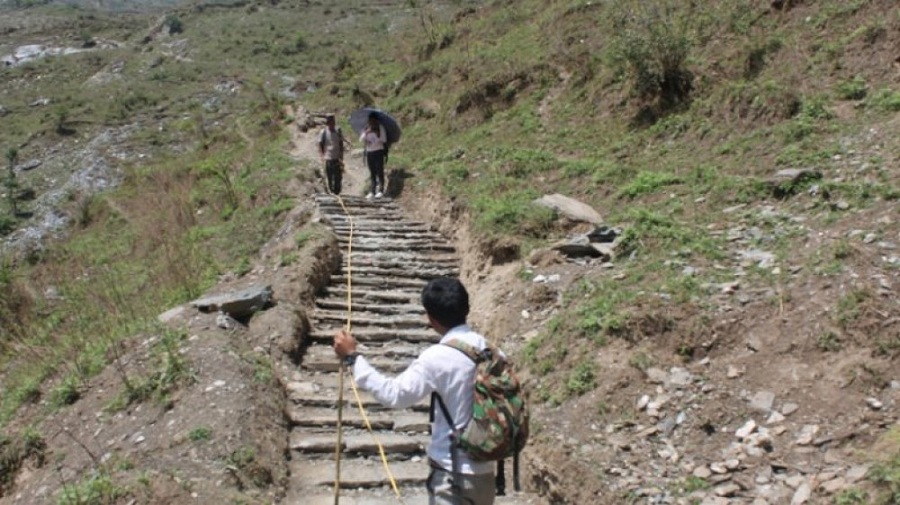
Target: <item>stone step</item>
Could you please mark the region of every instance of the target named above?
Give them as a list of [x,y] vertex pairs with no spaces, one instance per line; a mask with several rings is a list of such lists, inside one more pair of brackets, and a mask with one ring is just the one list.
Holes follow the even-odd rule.
[[[436,343],[440,341],[440,335],[433,330],[395,329],[389,329],[378,327],[356,327],[355,322],[350,334],[360,343],[390,343],[396,341],[401,341],[415,343]],[[308,338],[314,342],[327,344],[332,342],[335,334],[344,326],[316,325],[313,330],[309,333]]]
[[[402,314],[396,315],[376,314],[355,311],[351,314],[351,321],[354,326],[377,326],[385,328],[400,328],[424,330],[428,328],[428,322],[425,314]],[[311,315],[311,325],[315,328],[324,324],[331,326],[336,322],[341,325],[347,320],[348,314],[345,310],[333,310],[318,309]]]
[[[431,267],[417,268],[411,266],[406,268],[386,268],[374,266],[364,266],[352,267],[351,263],[351,267],[353,275],[373,276],[403,278],[416,278],[428,280],[439,277],[458,276],[459,272],[459,268],[443,268],[432,266]],[[346,265],[341,271],[346,273]]]
[[[291,425],[309,428],[327,428],[334,429],[337,425],[337,408],[307,407],[296,405],[289,405],[286,410],[287,415]],[[366,416],[372,429],[382,431],[392,431],[394,427],[394,419],[385,412],[367,412]],[[341,422],[344,427],[350,427],[363,430],[367,429],[365,420],[359,412],[359,408],[350,408],[343,411]]]
[[389,212],[402,213],[402,211],[396,203],[391,198],[383,198],[376,200],[349,200],[344,198],[342,202],[325,200],[317,201],[320,212],[330,214],[343,214],[348,211],[360,213],[370,213]]
[[[362,489],[385,486],[390,490],[390,481],[384,465],[379,456],[365,459],[353,458],[342,459],[341,464],[340,487],[344,489]],[[323,487],[333,488],[336,475],[336,463],[332,460],[317,460],[297,461],[290,463],[291,484],[308,488]],[[417,457],[415,461],[388,461],[388,467],[397,485],[410,485],[419,484],[423,486],[430,470],[426,460]]]
[[398,229],[378,230],[346,226],[332,230],[338,236],[344,238],[349,237],[351,230],[354,238],[360,238],[413,239],[428,239],[446,242],[446,238],[438,232],[432,230],[416,228],[410,229],[406,228]]
[[[380,290],[376,291],[357,288],[354,287],[352,291],[352,297],[354,301],[397,303],[403,303],[416,304],[420,303],[421,295],[421,291],[413,289],[386,291]],[[347,300],[347,290],[346,285],[334,285],[328,287],[320,294],[319,299],[336,299]]]
[[[396,240],[382,239],[360,240],[354,239],[352,242],[352,251],[407,251],[430,252],[445,252],[456,253],[455,247],[444,242],[439,242],[427,240]],[[343,250],[350,241],[339,237],[338,242]]]
[[347,223],[338,223],[332,224],[331,229],[335,234],[344,235],[348,234],[351,230],[355,233],[363,231],[376,233],[379,232],[397,232],[401,233],[416,232],[435,232],[432,228],[424,224],[413,225],[407,222],[390,221],[381,223],[371,223],[364,228],[360,227],[355,223],[352,227]]
[[[388,485],[385,489],[342,490],[339,499],[340,505],[419,505],[429,503],[424,481],[420,486],[411,485],[400,488],[402,502]],[[323,491],[313,494],[294,496],[290,492],[281,505],[334,505],[334,495]],[[549,501],[538,496],[525,493],[512,493],[508,492],[508,496],[499,496],[495,498],[494,505],[547,505]]]
[[424,226],[426,223],[412,221],[408,221],[405,217],[398,213],[394,212],[387,212],[377,213],[369,211],[364,213],[360,212],[355,213],[351,211],[351,217],[348,218],[345,214],[330,213],[323,215],[323,219],[335,225],[342,224],[348,226],[352,223],[353,227],[357,227],[364,229],[371,225],[388,222],[395,223],[408,222],[415,225]]
[[405,264],[411,262],[420,262],[425,261],[432,262],[436,264],[448,264],[455,265],[459,263],[459,258],[452,254],[436,254],[430,253],[425,256],[408,251],[380,251],[377,250],[361,252],[355,251],[353,255],[353,261],[388,262],[396,262]]
[[[356,297],[352,299],[351,307],[354,313],[370,313],[396,315],[399,314],[406,314],[425,315],[424,309],[420,304],[402,303],[384,303],[380,304],[368,303]],[[346,298],[320,298],[316,300],[315,304],[319,309],[330,310],[346,311],[347,306],[347,302]]]
[[[392,410],[378,410],[366,411],[366,416],[372,429],[383,431],[394,431],[400,433],[430,433],[430,425],[427,414],[394,409]],[[304,407],[296,405],[289,405],[286,410],[289,420],[293,426],[299,426],[309,428],[325,428],[334,429],[337,425],[337,419],[338,413],[336,408],[312,407]],[[367,429],[365,421],[357,406],[355,405],[344,410],[341,422],[343,426],[359,429]]]
[[[399,500],[389,485],[382,489],[342,490],[339,496],[339,505],[419,505],[429,503],[424,483],[417,485],[400,488],[401,498]],[[318,490],[313,494],[301,489],[299,493],[294,490],[289,491],[284,500],[279,503],[283,505],[335,505],[334,493]],[[499,502],[495,501],[495,505],[499,505]]]
[[[408,255],[404,258],[394,258],[386,259],[382,257],[372,257],[370,253],[362,254],[355,252],[350,263],[352,267],[400,268],[406,269],[411,268],[427,269],[432,268],[458,268],[459,263],[458,259],[450,256],[446,256],[442,259],[437,257],[417,255]],[[341,265],[346,267],[346,260],[344,260]]]
[[[289,395],[289,400],[295,404],[312,407],[319,407],[336,408],[338,401],[338,395],[335,393],[306,393],[294,392]],[[367,392],[360,391],[360,399],[364,408],[368,411],[376,412],[380,410],[395,410],[384,407]],[[349,391],[344,394],[344,400],[345,408],[358,408],[358,404],[355,396]],[[416,404],[410,407],[410,410],[418,412],[429,412],[430,408],[430,399]]]
[[[352,281],[353,286],[362,286],[369,289],[376,288],[380,288],[389,291],[400,289],[413,289],[421,292],[422,288],[428,283],[423,279],[405,278],[358,276],[354,274]],[[347,279],[346,275],[342,273],[331,277],[331,284],[346,285]]]
[[[336,409],[339,402],[338,388],[339,384],[339,376],[335,374],[319,375],[314,376],[314,380],[301,382],[297,381],[289,382],[286,386],[289,401],[294,404],[311,408],[315,407],[322,408]],[[402,412],[430,412],[430,396],[406,409],[401,410],[384,407],[367,392],[358,388],[359,398],[368,413],[386,411],[394,413],[400,416]],[[358,402],[353,392],[350,378],[346,377],[344,383],[344,397],[345,413],[347,408],[358,409]],[[398,421],[399,417],[395,417],[395,425]]]
[[[380,349],[370,347],[360,350],[371,365],[384,373],[396,374],[405,370],[418,355],[424,347],[402,343],[398,345],[393,345]],[[308,348],[306,353],[302,358],[300,366],[304,369],[319,372],[338,372],[340,368],[340,362],[329,345],[313,345]]]
[[[378,432],[374,435],[362,432],[358,434],[345,434],[342,438],[343,452],[355,454],[379,454],[379,442],[386,455],[393,455],[401,454],[410,456],[423,455],[426,447],[430,440],[430,436],[421,434],[407,435],[391,433]],[[289,438],[290,450],[302,453],[333,454],[336,448],[337,438],[335,432],[323,433],[314,433],[305,431],[301,429],[293,429]]]

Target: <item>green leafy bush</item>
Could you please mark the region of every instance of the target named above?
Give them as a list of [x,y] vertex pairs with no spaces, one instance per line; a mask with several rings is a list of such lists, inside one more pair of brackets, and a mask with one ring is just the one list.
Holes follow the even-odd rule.
[[687,8],[676,0],[668,0],[660,2],[648,2],[633,0],[621,4],[614,20],[615,35],[613,57],[631,78],[634,92],[642,98],[657,98],[670,103],[678,102],[687,97],[692,89],[693,75],[687,68],[687,62],[693,44],[691,22],[694,8]]
[[866,97],[867,91],[867,85],[864,79],[860,76],[857,76],[852,79],[839,83],[836,90],[839,97],[846,100],[860,100]]

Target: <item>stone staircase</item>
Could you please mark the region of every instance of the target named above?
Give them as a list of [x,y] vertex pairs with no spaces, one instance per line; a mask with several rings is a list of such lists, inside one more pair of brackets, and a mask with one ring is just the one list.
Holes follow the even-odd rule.
[[[388,199],[370,200],[346,196],[342,199],[353,219],[352,268],[352,332],[366,358],[378,369],[389,374],[399,373],[426,347],[438,341],[440,337],[429,327],[418,297],[429,278],[459,275],[455,248],[425,224],[404,218],[401,210]],[[309,341],[294,381],[288,384],[291,463],[290,485],[283,504],[298,505],[334,504],[335,454],[337,435],[337,407],[340,387],[339,366],[331,345],[334,334],[347,323],[347,265],[344,257],[341,272],[332,276],[329,286],[316,302],[316,311],[312,314]],[[344,381],[344,396],[340,504],[351,505],[422,504],[428,502],[424,483],[429,471],[424,450],[430,441],[427,400],[406,410],[384,409],[368,394],[360,390],[359,394],[375,436],[382,445],[401,496],[396,496],[385,471],[375,439],[367,430],[347,374]],[[350,221],[336,196],[317,195],[316,200],[323,222],[331,226],[345,253],[349,241]],[[521,505],[542,503],[536,496],[518,494],[497,498],[497,505]]]

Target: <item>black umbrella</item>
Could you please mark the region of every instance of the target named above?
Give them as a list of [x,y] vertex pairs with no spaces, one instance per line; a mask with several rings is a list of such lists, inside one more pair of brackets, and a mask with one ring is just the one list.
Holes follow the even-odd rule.
[[369,114],[375,114],[379,122],[385,129],[388,142],[392,144],[399,141],[401,134],[401,129],[398,123],[392,116],[385,112],[378,109],[366,107],[355,111],[350,115],[349,122],[354,131],[359,134],[367,127]]

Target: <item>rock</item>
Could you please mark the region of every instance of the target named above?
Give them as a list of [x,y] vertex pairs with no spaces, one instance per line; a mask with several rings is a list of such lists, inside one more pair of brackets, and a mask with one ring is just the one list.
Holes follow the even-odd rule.
[[639,410],[642,410],[647,407],[648,404],[650,400],[650,396],[645,394],[640,397],[636,404],[636,408]]
[[757,423],[751,419],[746,422],[742,427],[737,430],[735,434],[737,438],[743,440],[749,437],[751,433],[755,431],[757,427]]
[[728,497],[732,496],[741,490],[740,486],[733,483],[729,483],[718,486],[714,489],[714,493],[718,496],[723,497]]
[[866,398],[866,402],[869,407],[874,410],[878,410],[882,409],[883,405],[883,403],[875,398]]
[[818,488],[824,492],[828,494],[833,494],[838,492],[842,490],[847,487],[847,483],[843,477],[837,477],[821,483]]
[[610,244],[614,242],[616,238],[620,235],[621,231],[605,226],[599,226],[587,234],[587,236],[592,243],[601,243]]
[[19,172],[29,171],[34,169],[38,167],[42,164],[42,160],[34,159],[19,165],[15,167],[15,170]]
[[776,259],[774,254],[770,252],[758,250],[746,250],[739,253],[746,266],[755,265],[759,268],[764,269],[768,269],[774,266],[775,259]]
[[721,462],[713,462],[709,467],[712,472],[716,474],[724,474],[728,473],[727,467]]
[[733,365],[728,365],[726,373],[726,377],[730,379],[733,379],[738,377],[742,374],[741,370],[736,367]]
[[785,420],[785,416],[777,411],[773,411],[768,418],[765,423],[768,424],[776,424],[781,422]]
[[661,384],[665,383],[668,379],[668,374],[663,370],[656,367],[649,367],[645,372],[648,382],[655,384]]
[[790,476],[785,479],[785,484],[792,488],[796,490],[799,486],[805,482],[805,477],[799,474],[795,474]]
[[785,416],[789,416],[795,412],[799,409],[799,405],[795,403],[785,403],[781,409],[781,413]]
[[851,484],[863,479],[867,474],[869,469],[869,465],[857,465],[847,470],[845,477],[846,482]]
[[823,174],[817,170],[801,169],[785,169],[777,172],[766,181],[772,189],[773,194],[777,197],[784,197],[795,193],[799,186],[808,182],[821,179]]
[[725,466],[728,470],[733,471],[737,470],[740,466],[741,464],[740,460],[736,459],[730,459],[725,461]]
[[699,478],[704,479],[708,479],[712,475],[712,471],[706,465],[701,465],[694,469],[692,473],[693,476]]
[[752,409],[764,412],[769,412],[772,408],[775,398],[775,394],[769,391],[760,391],[753,396],[751,400],[750,406]]
[[811,495],[811,489],[808,483],[804,482],[798,487],[793,496],[791,500],[791,505],[801,505],[807,503]]
[[606,244],[595,244],[591,242],[587,235],[579,235],[558,242],[552,245],[551,249],[556,251],[568,257],[577,258],[585,257],[598,258],[605,262],[612,260],[612,248]]
[[243,319],[268,306],[271,302],[273,293],[271,286],[254,286],[236,292],[210,296],[192,301],[191,305],[202,312],[211,312],[216,311],[223,312],[236,319]]
[[795,441],[796,445],[803,446],[811,444],[819,430],[819,425],[804,425],[801,430],[801,432],[797,440]]
[[686,369],[678,367],[672,367],[670,371],[667,382],[667,385],[673,386],[677,388],[681,388],[690,385],[693,380],[693,375]]
[[533,202],[534,203],[554,210],[572,220],[586,222],[596,225],[603,224],[603,218],[597,211],[588,205],[566,196],[559,194],[545,195]]
[[648,403],[647,408],[649,410],[657,410],[657,411],[667,404],[671,399],[670,395],[663,394],[656,397],[655,399]]
[[727,505],[731,502],[727,498],[718,496],[709,496],[704,498],[700,505]]
[[216,317],[216,326],[222,329],[230,330],[235,328],[239,324],[236,320],[225,313],[220,311]]

